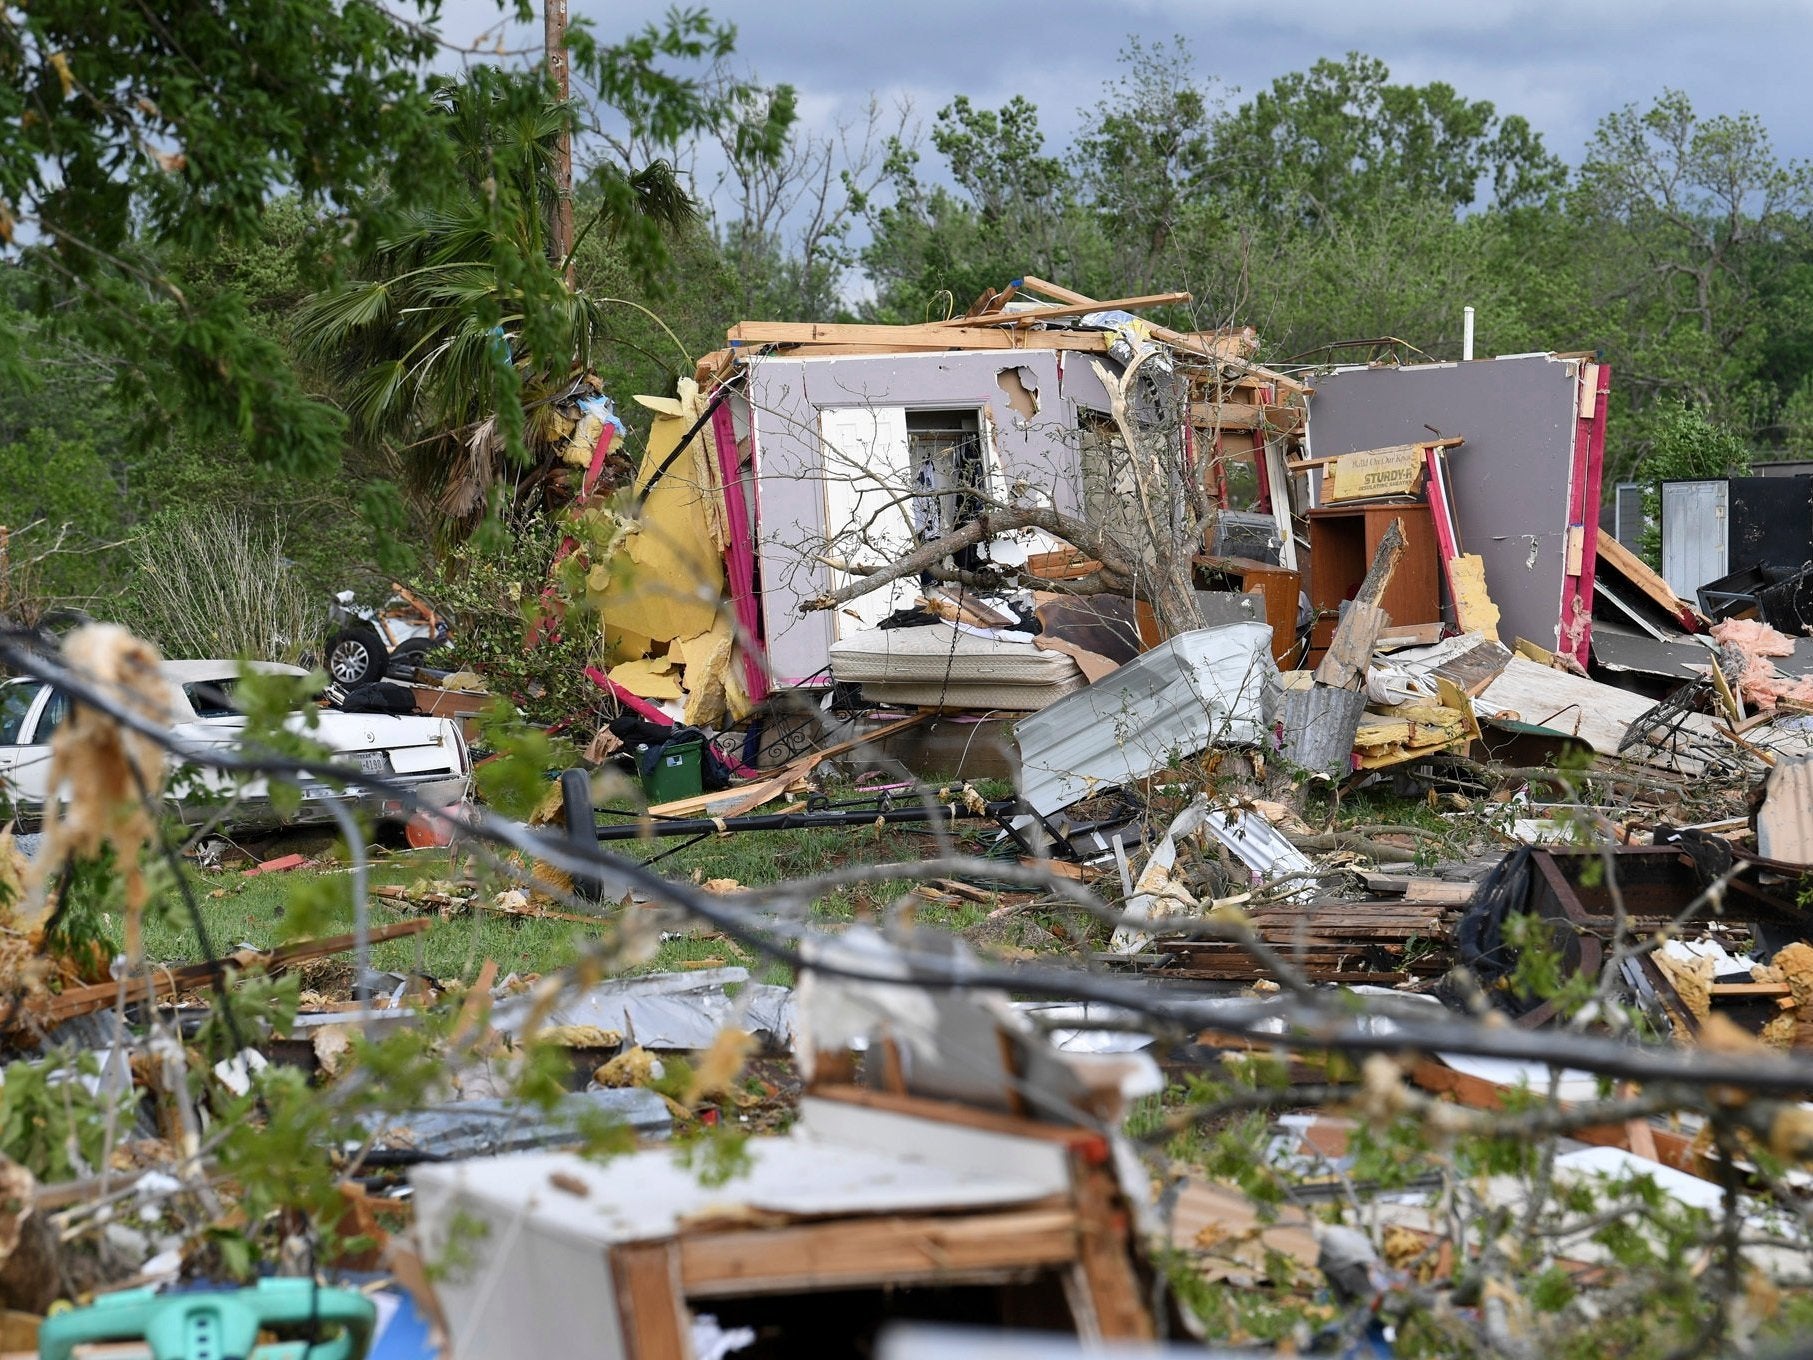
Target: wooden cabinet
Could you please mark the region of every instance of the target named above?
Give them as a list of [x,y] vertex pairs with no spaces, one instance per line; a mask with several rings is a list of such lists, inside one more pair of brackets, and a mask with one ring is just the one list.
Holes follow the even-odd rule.
[[1395,627],[1442,620],[1439,551],[1427,503],[1405,501],[1322,507],[1308,511],[1310,562],[1308,594],[1315,617],[1307,666],[1315,666],[1330,644],[1342,602],[1351,599],[1367,573],[1378,545],[1394,518],[1402,520],[1405,548],[1380,603]]
[[1272,648],[1274,659],[1280,667],[1290,666],[1296,642],[1300,573],[1270,563],[1238,557],[1199,555],[1195,559],[1195,584],[1198,589],[1259,593],[1264,600],[1266,621],[1273,629]]

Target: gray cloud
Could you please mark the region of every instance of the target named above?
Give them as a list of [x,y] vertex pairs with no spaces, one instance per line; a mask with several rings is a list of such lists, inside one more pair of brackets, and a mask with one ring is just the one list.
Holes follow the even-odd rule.
[[[1763,118],[1780,156],[1813,159],[1813,125],[1804,118],[1800,72],[1813,68],[1813,0],[1601,0],[1597,7],[1569,6],[1550,0],[1309,0],[1261,8],[1215,0],[1041,0],[1036,6],[989,0],[785,0],[760,7],[707,0],[709,11],[738,25],[738,60],[766,82],[789,82],[801,90],[801,124],[819,133],[860,117],[872,94],[888,106],[909,98],[922,125],[959,92],[988,107],[1021,93],[1038,105],[1049,152],[1063,151],[1085,127],[1091,110],[1121,73],[1116,59],[1130,34],[1157,45],[1179,36],[1188,41],[1200,74],[1237,100],[1280,75],[1356,49],[1383,60],[1399,82],[1445,81],[1466,97],[1493,101],[1500,113],[1526,116],[1555,153],[1578,165],[1601,116],[1626,104],[1645,105],[1666,87],[1684,90],[1702,115],[1752,112]],[[668,0],[570,0],[572,14],[589,18],[603,40],[662,19]],[[443,32],[460,39],[496,23],[492,0],[447,0]],[[692,160],[700,190],[710,193],[721,160],[703,147]],[[511,46],[540,42],[540,28],[512,33]],[[928,153],[927,172],[943,170]]]
[[[1804,118],[1800,80],[1783,75],[1813,66],[1813,0],[1605,0],[1595,7],[1565,6],[1550,0],[1309,0],[1262,8],[1189,0],[1105,4],[1098,0],[1045,0],[1034,6],[992,0],[920,0],[912,4],[792,0],[762,7],[714,4],[709,8],[738,23],[740,55],[766,80],[785,80],[824,98],[813,103],[853,113],[873,91],[886,99],[917,90],[926,118],[957,92],[991,105],[1020,92],[1037,102],[1051,142],[1065,144],[1116,73],[1115,57],[1130,32],[1159,43],[1176,34],[1189,39],[1203,75],[1249,91],[1322,58],[1358,49],[1385,61],[1400,81],[1445,80],[1467,97],[1491,99],[1503,112],[1526,115],[1556,152],[1577,162],[1600,115],[1629,102],[1645,103],[1667,86],[1684,89],[1704,114],[1753,111],[1763,118],[1783,155],[1813,156],[1813,129]],[[594,15],[602,35],[657,19],[667,7],[658,0],[573,0],[573,13]]]

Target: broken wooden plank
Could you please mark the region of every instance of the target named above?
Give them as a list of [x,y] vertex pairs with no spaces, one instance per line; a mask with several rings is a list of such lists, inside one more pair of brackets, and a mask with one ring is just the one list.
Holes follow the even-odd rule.
[[691,1320],[686,1305],[677,1245],[671,1241],[622,1243],[610,1249],[610,1264],[626,1355],[632,1360],[684,1360],[693,1354]]
[[1472,883],[1433,878],[1405,876],[1379,872],[1361,871],[1359,875],[1362,883],[1369,892],[1401,897],[1405,902],[1423,902],[1432,904],[1465,905],[1472,900],[1476,885]]
[[898,326],[856,323],[803,323],[744,321],[731,328],[727,334],[732,346],[764,344],[855,344],[879,346],[887,350],[924,349],[1032,350],[1061,349],[1105,353],[1111,337],[1107,331],[1052,330],[1032,335],[982,326],[964,326],[939,329],[932,326]]
[[1111,1170],[1100,1159],[1072,1157],[1077,1223],[1077,1261],[1073,1276],[1080,1286],[1072,1294],[1086,1299],[1094,1318],[1093,1334],[1103,1339],[1150,1340],[1157,1335],[1154,1318],[1144,1302],[1148,1292],[1133,1262],[1128,1242],[1129,1220],[1123,1196]]
[[769,1229],[687,1233],[678,1238],[679,1276],[686,1299],[929,1283],[994,1272],[1066,1265],[1078,1259],[1079,1216],[1067,1207],[977,1215],[855,1218]]
[[[1314,389],[1299,381],[1251,362],[1247,359],[1244,337],[1228,336],[1212,340],[1154,325],[1149,328],[1153,338],[1174,347],[1225,363],[1237,365],[1288,391],[1304,395]],[[1046,294],[1064,303],[1101,305],[1084,295],[1029,275],[1019,281],[1023,289]]]
[[1597,534],[1595,551],[1598,559],[1664,610],[1691,630],[1707,627],[1707,621],[1694,605],[1681,599],[1648,564],[1609,534],[1602,530]]
[[1447,628],[1438,621],[1414,625],[1392,625],[1378,638],[1377,649],[1386,650],[1415,646],[1428,646],[1440,641]]
[[1772,983],[1753,982],[1749,983],[1713,983],[1709,985],[1710,996],[1715,999],[1783,999],[1791,996],[1791,990],[1787,983]]

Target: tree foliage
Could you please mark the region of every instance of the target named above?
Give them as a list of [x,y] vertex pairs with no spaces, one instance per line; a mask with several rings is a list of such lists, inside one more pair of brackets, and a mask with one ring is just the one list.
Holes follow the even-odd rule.
[[202,251],[255,236],[271,195],[287,191],[345,218],[356,233],[375,228],[374,196],[429,194],[447,172],[446,146],[434,134],[421,67],[436,53],[431,29],[400,20],[369,0],[245,0],[153,6],[52,2],[8,9],[0,24],[0,257],[28,272],[38,308],[118,357],[135,396],[212,433],[236,436],[257,456],[308,476],[329,472],[338,456],[343,423],[333,407],[309,397],[280,347],[250,324],[241,298],[230,291],[194,297],[169,273],[165,251]]
[[1392,199],[1430,202],[1452,210],[1471,207],[1485,184],[1495,205],[1506,208],[1539,201],[1562,183],[1566,170],[1521,116],[1500,117],[1491,102],[1466,100],[1443,81],[1418,86],[1391,84],[1386,64],[1354,51],[1342,61],[1319,60],[1307,71],[1281,76],[1216,128],[1215,149],[1231,192],[1239,200],[1280,221],[1328,224],[1349,219]]

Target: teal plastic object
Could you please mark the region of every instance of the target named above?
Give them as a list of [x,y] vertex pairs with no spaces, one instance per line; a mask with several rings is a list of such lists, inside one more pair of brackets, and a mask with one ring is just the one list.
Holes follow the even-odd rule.
[[[70,1360],[77,1345],[140,1340],[147,1342],[154,1360],[358,1360],[366,1355],[375,1326],[376,1310],[371,1301],[355,1290],[321,1287],[307,1278],[267,1278],[250,1288],[223,1291],[191,1290],[161,1293],[149,1287],[104,1295],[89,1306],[46,1317],[39,1330],[40,1360]],[[312,1321],[322,1332],[337,1331],[331,1338],[311,1345],[306,1339],[257,1345],[258,1332],[265,1329],[295,1331],[309,1328]]]

